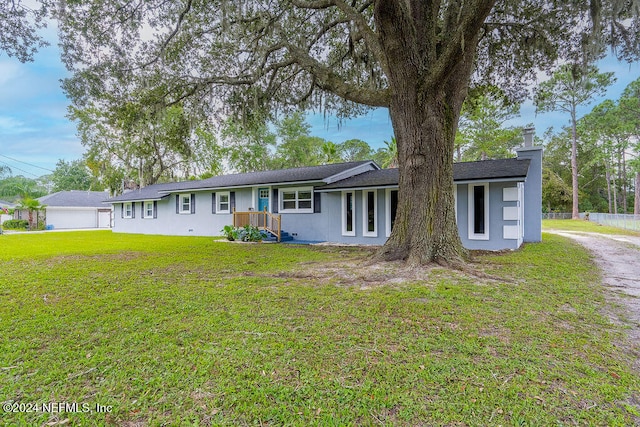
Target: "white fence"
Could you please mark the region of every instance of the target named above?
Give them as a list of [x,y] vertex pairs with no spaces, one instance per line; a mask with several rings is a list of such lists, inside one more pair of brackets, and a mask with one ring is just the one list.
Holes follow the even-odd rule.
[[[588,220],[604,225],[608,225],[629,230],[640,231],[640,215],[624,214],[589,213]],[[542,213],[542,219],[572,219],[572,213],[558,213],[552,212],[550,213]],[[580,213],[580,218],[585,219],[586,215],[585,213]]]
[[[615,214],[593,213],[589,213],[589,220],[597,223],[636,231],[640,231],[640,215],[626,214]],[[584,214],[580,214],[581,218],[584,218]]]
[[542,219],[570,219],[572,218],[572,214],[570,213],[550,212],[548,213],[542,213]]

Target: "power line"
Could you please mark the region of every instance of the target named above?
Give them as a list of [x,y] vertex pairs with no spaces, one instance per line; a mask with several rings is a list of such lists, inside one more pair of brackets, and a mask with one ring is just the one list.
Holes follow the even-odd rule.
[[[20,160],[1,154],[0,155],[2,157],[4,157],[14,161],[28,165],[34,167],[45,170],[49,172],[54,172],[53,170],[42,167],[26,162]],[[17,168],[15,169],[19,169],[19,170],[21,169]]]
[[10,168],[11,169],[16,169],[20,171],[29,175],[31,175],[37,178],[39,178],[39,176],[25,170],[11,165],[5,162],[0,160],[0,163],[4,164]]

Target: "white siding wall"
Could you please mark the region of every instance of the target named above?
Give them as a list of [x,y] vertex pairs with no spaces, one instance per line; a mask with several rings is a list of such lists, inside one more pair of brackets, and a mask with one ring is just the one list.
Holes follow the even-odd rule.
[[71,229],[94,228],[98,228],[98,208],[75,208],[49,207],[46,210],[46,224],[51,225],[56,229]]

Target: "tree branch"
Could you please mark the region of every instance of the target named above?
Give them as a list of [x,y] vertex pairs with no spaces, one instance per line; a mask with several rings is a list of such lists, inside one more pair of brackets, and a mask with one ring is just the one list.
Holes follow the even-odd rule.
[[434,85],[441,81],[445,80],[447,75],[455,68],[451,66],[460,58],[464,57],[469,51],[469,49],[476,49],[476,42],[483,24],[486,18],[495,4],[495,0],[475,0],[467,6],[461,4],[459,12],[454,20],[453,14],[448,14],[449,18],[446,23],[448,27],[443,29],[443,39],[446,40],[443,51],[439,56],[435,65],[432,71],[428,76],[424,83],[428,86]]

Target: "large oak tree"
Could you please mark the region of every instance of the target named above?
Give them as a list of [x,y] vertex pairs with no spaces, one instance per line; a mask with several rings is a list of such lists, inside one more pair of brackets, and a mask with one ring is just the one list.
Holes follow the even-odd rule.
[[178,102],[209,115],[219,112],[241,116],[264,117],[275,111],[316,107],[346,115],[358,114],[368,107],[388,107],[397,143],[399,167],[399,202],[394,229],[379,256],[383,259],[405,259],[412,263],[461,261],[466,255],[459,238],[454,215],[452,172],[454,141],[460,111],[469,86],[478,82],[500,86],[513,98],[523,98],[538,69],[549,69],[563,59],[588,62],[604,52],[604,45],[616,45],[620,56],[634,59],[638,45],[637,1],[633,0],[246,0],[67,0],[59,3],[58,14],[66,64],[76,73],[66,86],[76,106],[100,105],[127,100],[129,94],[160,80],[167,89],[163,103]]

